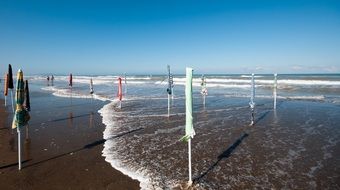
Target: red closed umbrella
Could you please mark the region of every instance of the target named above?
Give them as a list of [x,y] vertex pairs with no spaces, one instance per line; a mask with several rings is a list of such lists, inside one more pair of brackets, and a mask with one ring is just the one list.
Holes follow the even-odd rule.
[[4,89],[4,96],[7,96],[8,94],[8,85],[9,75],[7,74],[6,73],[4,79],[5,77]]
[[8,80],[9,76],[8,74],[5,74],[4,90],[5,102],[5,108],[7,106],[7,102],[8,88],[8,82],[9,78]]
[[119,84],[118,89],[118,97],[121,102],[122,98],[122,80],[119,76],[118,80],[119,82],[118,86]]
[[119,107],[120,108],[121,108],[122,94],[122,80],[119,76],[118,80],[119,84],[118,82],[118,97],[120,102]]

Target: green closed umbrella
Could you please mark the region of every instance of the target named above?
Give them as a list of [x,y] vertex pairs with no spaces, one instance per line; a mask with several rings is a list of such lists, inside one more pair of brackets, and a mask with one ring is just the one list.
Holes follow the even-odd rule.
[[23,104],[24,104],[25,96],[25,90],[24,88],[25,84],[23,78],[23,73],[20,68],[17,75],[16,95],[16,108],[13,121],[12,126],[13,129],[17,128],[18,136],[18,148],[19,166],[19,170],[21,170],[21,151],[20,132],[20,128],[26,125],[28,122],[30,118],[29,113],[25,108]]

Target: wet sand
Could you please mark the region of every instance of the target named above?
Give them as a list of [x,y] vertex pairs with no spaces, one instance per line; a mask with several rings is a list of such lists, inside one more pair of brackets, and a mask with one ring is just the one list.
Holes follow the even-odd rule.
[[[66,99],[59,98],[47,95],[43,93],[33,94],[30,127],[27,132],[23,127],[22,140],[22,149],[23,169],[18,172],[17,157],[17,133],[12,131],[9,127],[12,113],[6,113],[4,106],[3,100],[0,100],[0,186],[1,190],[22,189],[28,190],[31,189],[37,190],[42,189],[128,189],[139,189],[139,182],[124,175],[120,172],[112,168],[104,159],[101,152],[103,149],[103,131],[105,127],[101,122],[101,118],[95,110],[104,103],[96,101],[73,99],[70,107],[70,102]],[[7,112],[11,111],[8,105]]]
[[[279,100],[276,112],[272,108],[272,102],[265,99],[259,100],[255,112],[255,126],[249,126],[251,113],[247,104],[248,99],[237,99],[229,100],[218,97],[210,97],[206,108],[199,104],[197,98],[194,105],[194,116],[196,136],[192,139],[192,172],[195,189],[339,189],[340,185],[339,166],[340,145],[339,136],[340,132],[339,123],[340,110],[338,106],[317,101],[285,101]],[[176,100],[177,103],[170,118],[166,119],[166,99],[161,104],[159,99],[146,101],[134,100],[124,103],[124,109],[112,111],[117,106],[113,104],[107,106],[107,120],[112,126],[107,128],[104,133],[108,137],[127,131],[133,131],[120,138],[107,139],[104,145],[104,155],[115,162],[122,160],[121,165],[148,177],[150,182],[142,186],[147,186],[149,190],[154,186],[164,189],[183,186],[188,178],[187,144],[178,140],[183,136],[185,119],[184,110],[184,100]],[[161,105],[165,105],[162,109]]]

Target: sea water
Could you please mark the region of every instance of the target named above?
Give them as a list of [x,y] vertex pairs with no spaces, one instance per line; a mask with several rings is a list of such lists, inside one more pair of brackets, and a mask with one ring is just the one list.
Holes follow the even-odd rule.
[[[195,189],[266,188],[283,189],[314,189],[318,188],[339,189],[340,173],[340,143],[340,75],[278,75],[277,86],[277,109],[273,110],[273,75],[255,75],[256,94],[255,99],[255,126],[249,126],[251,117],[249,105],[251,90],[251,75],[206,75],[208,93],[204,106],[200,85],[201,79],[198,75],[193,78],[193,106],[194,126],[196,134],[192,141],[192,168]],[[106,127],[102,137],[106,139],[103,150],[103,156],[113,167],[140,181],[142,189],[164,189],[179,188],[185,184],[188,178],[187,144],[178,140],[184,135],[185,115],[185,101],[184,94],[185,76],[174,75],[174,97],[171,101],[170,117],[167,108],[167,77],[162,75],[152,76],[145,75],[127,76],[127,82],[123,81],[123,93],[122,109],[118,108],[117,94],[118,90],[118,76],[74,76],[72,89],[68,85],[68,76],[56,76],[53,85],[42,76],[31,76],[27,78],[34,83],[57,96],[80,98],[94,98],[108,102],[99,112]],[[91,95],[89,85],[91,77],[93,81],[95,94]]]

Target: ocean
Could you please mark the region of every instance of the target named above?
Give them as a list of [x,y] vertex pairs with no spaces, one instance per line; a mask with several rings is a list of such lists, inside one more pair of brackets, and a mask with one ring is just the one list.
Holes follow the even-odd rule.
[[[273,75],[255,75],[255,85],[256,89],[254,114],[255,124],[250,127],[251,111],[249,106],[251,87],[251,75],[239,75],[205,75],[207,84],[208,94],[205,98],[205,105],[201,93],[201,75],[195,75],[193,81],[193,104],[195,136],[192,140],[192,170],[195,189],[325,189],[340,189],[340,74],[277,75],[277,108],[273,110]],[[127,175],[140,181],[142,189],[163,189],[182,188],[188,179],[188,161],[187,144],[179,140],[184,135],[185,115],[185,99],[184,95],[185,75],[174,75],[174,92],[171,101],[170,116],[168,112],[167,77],[163,75],[128,75],[125,83],[123,75],[123,94],[122,109],[118,108],[118,76],[79,76],[73,75],[73,89],[68,86],[68,76],[55,76],[54,84],[47,84],[46,76],[31,76],[25,77],[33,84],[31,90],[41,90],[48,91],[57,96],[77,98],[96,99],[106,102],[105,106],[98,110],[106,127],[102,137],[106,139],[102,155],[112,166]],[[94,86],[94,95],[90,94],[89,84],[92,77]]]

